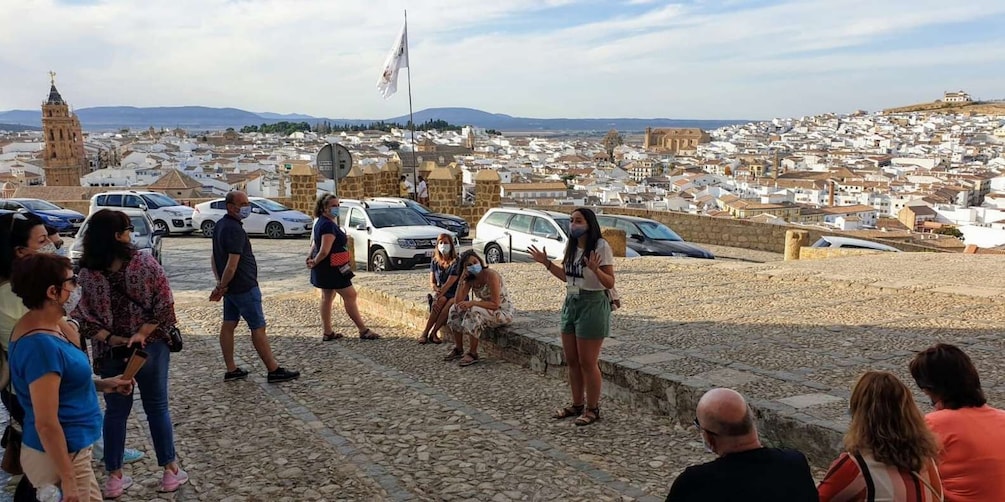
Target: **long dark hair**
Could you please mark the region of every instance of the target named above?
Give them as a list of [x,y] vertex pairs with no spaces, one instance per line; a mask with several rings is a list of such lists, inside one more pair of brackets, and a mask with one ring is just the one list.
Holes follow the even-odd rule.
[[462,254],[458,259],[458,266],[461,267],[461,274],[462,280],[466,282],[475,279],[471,274],[467,272],[466,267],[467,267],[466,262],[472,257],[476,258],[479,263],[484,269],[488,269],[489,267],[473,249],[469,249]]
[[966,407],[982,407],[987,401],[982,389],[978,372],[969,356],[959,348],[953,345],[940,343],[918,353],[909,365],[909,370],[917,385],[932,394],[935,399],[941,401],[944,408],[953,410]]
[[28,247],[28,241],[35,227],[45,224],[40,217],[30,213],[11,213],[0,216],[0,278],[9,279],[11,276],[13,263],[16,257],[17,248]]
[[[574,210],[572,213],[579,212],[586,221],[588,226],[586,237],[586,241],[581,259],[586,260],[597,247],[598,243],[601,238],[601,229],[594,211],[588,208],[582,207]],[[578,239],[573,239],[570,232],[570,238],[566,248],[562,264],[567,266],[573,263],[578,246]]]
[[125,261],[130,260],[135,252],[135,248],[130,244],[120,242],[115,235],[125,231],[132,225],[130,217],[123,212],[107,209],[102,209],[93,214],[89,220],[83,238],[83,251],[80,261],[80,266],[91,270],[102,271],[107,270],[116,258]]

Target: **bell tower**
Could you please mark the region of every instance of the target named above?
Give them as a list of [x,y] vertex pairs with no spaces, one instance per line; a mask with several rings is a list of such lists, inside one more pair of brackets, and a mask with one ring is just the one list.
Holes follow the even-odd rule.
[[45,185],[50,186],[80,186],[87,160],[85,155],[82,130],[78,117],[70,112],[68,104],[64,101],[55,86],[55,72],[50,72],[51,85],[48,99],[42,103],[42,122],[45,141],[44,160]]

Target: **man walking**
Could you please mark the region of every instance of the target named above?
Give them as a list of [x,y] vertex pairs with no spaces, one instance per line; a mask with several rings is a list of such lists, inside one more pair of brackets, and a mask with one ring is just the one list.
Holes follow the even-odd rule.
[[278,383],[297,379],[301,373],[281,368],[274,357],[266,333],[266,324],[262,303],[262,296],[257,280],[257,265],[250,241],[241,221],[251,215],[251,205],[247,194],[241,191],[233,191],[228,193],[225,199],[227,214],[216,223],[213,235],[212,268],[218,282],[210,296],[210,301],[223,301],[223,320],[220,331],[220,344],[227,371],[224,376],[224,381],[232,381],[246,378],[249,372],[236,366],[234,359],[234,334],[238,322],[243,316],[251,332],[253,345],[268,371],[268,383]]

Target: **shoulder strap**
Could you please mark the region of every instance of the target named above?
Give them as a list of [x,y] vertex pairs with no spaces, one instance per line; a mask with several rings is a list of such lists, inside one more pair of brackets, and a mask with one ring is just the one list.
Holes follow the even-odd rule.
[[[915,478],[918,481],[922,484],[935,496],[937,501],[941,502],[945,501],[944,492],[936,491],[934,487],[917,472],[912,471],[912,474]],[[934,460],[931,460],[933,467],[937,471],[937,465]]]
[[859,467],[866,485],[867,493],[867,502],[875,502],[875,485],[867,464],[865,460],[859,452],[855,452],[854,457]]

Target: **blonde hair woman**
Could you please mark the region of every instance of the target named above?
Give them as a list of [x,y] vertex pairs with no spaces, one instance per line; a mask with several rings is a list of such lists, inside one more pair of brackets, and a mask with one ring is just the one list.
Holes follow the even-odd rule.
[[869,371],[860,377],[853,390],[850,402],[851,423],[844,440],[846,450],[833,464],[818,488],[821,502],[870,501],[913,502],[944,501],[942,484],[936,464],[938,445],[907,387],[890,372]]
[[450,308],[454,304],[460,272],[457,249],[454,245],[454,240],[451,234],[443,233],[438,236],[436,248],[430,264],[430,284],[432,292],[429,296],[430,302],[430,313],[424,330],[418,341],[421,345],[430,342],[437,344],[443,342],[436,333],[446,322]]

